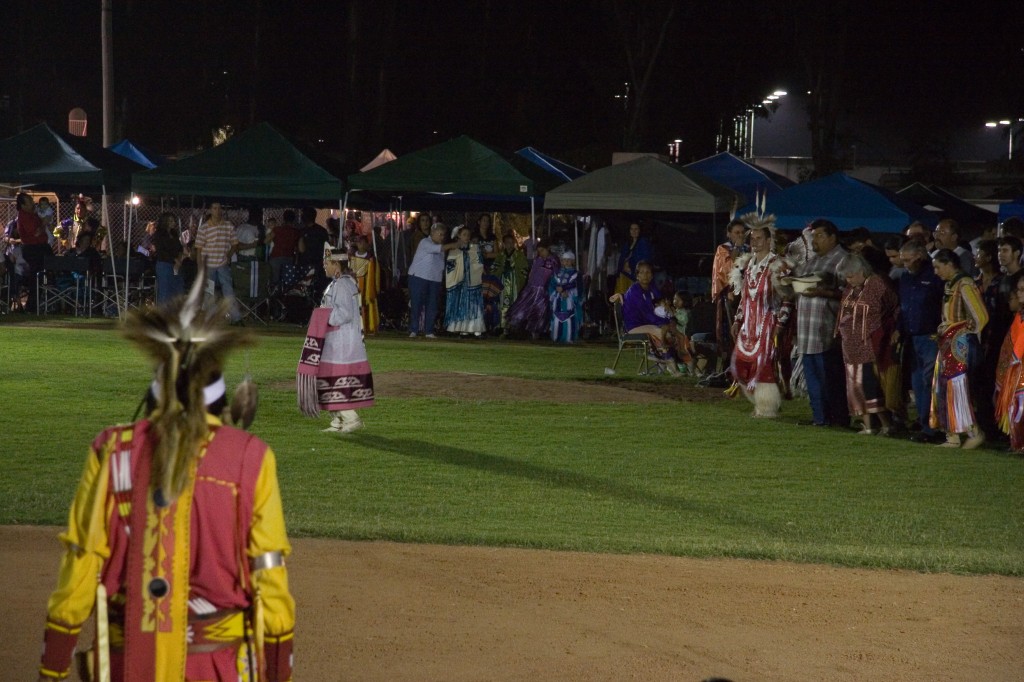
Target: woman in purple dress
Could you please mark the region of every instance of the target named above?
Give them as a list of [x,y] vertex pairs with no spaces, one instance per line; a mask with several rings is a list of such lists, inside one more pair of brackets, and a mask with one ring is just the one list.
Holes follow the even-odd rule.
[[550,280],[560,267],[559,259],[551,254],[549,246],[542,242],[537,245],[537,256],[533,261],[527,282],[517,299],[509,309],[507,316],[509,330],[523,330],[529,333],[534,340],[547,331],[551,316],[548,286]]

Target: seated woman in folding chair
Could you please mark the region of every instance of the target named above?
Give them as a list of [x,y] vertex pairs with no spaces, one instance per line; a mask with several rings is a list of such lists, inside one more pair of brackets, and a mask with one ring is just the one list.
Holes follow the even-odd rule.
[[658,291],[652,286],[653,270],[649,263],[642,261],[636,267],[636,281],[622,296],[623,326],[627,333],[641,333],[649,335],[653,346],[656,360],[662,369],[671,375],[680,375],[666,340],[666,333],[674,324],[674,320],[660,315],[656,312],[655,302],[660,297]]

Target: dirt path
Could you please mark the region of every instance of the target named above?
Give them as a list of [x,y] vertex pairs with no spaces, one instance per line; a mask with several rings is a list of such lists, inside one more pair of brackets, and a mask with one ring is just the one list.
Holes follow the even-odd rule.
[[[715,675],[736,680],[1024,680],[1024,580],[1001,577],[968,577],[732,560],[698,560],[649,556],[617,556],[523,550],[297,539],[289,570],[299,609],[295,680],[701,680]],[[0,527],[0,573],[7,581],[0,619],[6,642],[0,653],[0,678],[33,680],[46,598],[54,583],[60,551],[55,538],[58,528]]]

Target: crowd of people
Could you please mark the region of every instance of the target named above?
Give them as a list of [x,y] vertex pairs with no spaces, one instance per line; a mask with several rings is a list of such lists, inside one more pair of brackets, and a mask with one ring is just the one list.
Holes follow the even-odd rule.
[[[1021,268],[1024,223],[1012,219],[1003,224],[999,238],[992,231],[967,244],[955,219],[942,219],[933,231],[916,222],[878,247],[864,229],[843,236],[829,219],[817,219],[798,235],[786,235],[775,228],[773,217],[748,214],[729,223],[726,242],[715,253],[712,289],[717,314],[715,335],[719,357],[739,393],[751,399],[754,417],[777,417],[783,400],[805,393],[812,409],[808,426],[849,428],[851,417],[859,421],[860,435],[906,436],[916,442],[970,450],[992,440],[1024,452],[1024,341],[1024,275]],[[624,294],[627,326],[649,333],[657,348],[670,320],[658,317],[654,297],[643,292],[649,268],[640,262],[637,283]],[[643,312],[641,317],[630,317],[629,308]],[[630,306],[640,296],[644,302]]]
[[554,256],[550,244],[540,241],[533,245],[536,255],[529,261],[516,234],[508,233],[495,238],[488,214],[480,215],[475,229],[460,224],[452,230],[422,214],[416,228],[414,255],[408,270],[410,308],[409,337],[435,338],[438,313],[443,298],[442,330],[453,335],[481,337],[485,334],[537,338],[546,335],[554,342],[573,343],[578,342],[583,321],[583,300],[582,281],[571,249]]

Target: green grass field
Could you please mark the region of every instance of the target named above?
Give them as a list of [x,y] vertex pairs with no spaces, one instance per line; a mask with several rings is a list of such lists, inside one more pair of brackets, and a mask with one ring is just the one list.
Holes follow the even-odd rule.
[[[989,448],[968,452],[794,425],[810,413],[805,401],[786,403],[779,421],[753,420],[746,400],[641,404],[554,404],[541,395],[530,401],[511,401],[483,393],[473,400],[377,397],[377,405],[363,414],[367,428],[345,437],[319,432],[326,423],[304,419],[295,408],[294,372],[303,331],[294,328],[263,331],[259,346],[235,357],[227,373],[232,386],[247,366],[261,388],[261,405],[253,430],[276,451],[289,531],[291,535],[696,556],[723,556],[935,571],[1024,575],[1024,458]],[[0,479],[0,524],[63,524],[89,441],[105,425],[130,420],[151,376],[146,361],[105,322],[62,322],[41,326],[12,315],[0,323],[3,475]],[[548,380],[600,379],[615,350],[607,344],[571,347],[496,341],[417,340],[385,335],[368,341],[375,373],[411,371],[467,372]],[[656,376],[645,381],[680,381]]]

